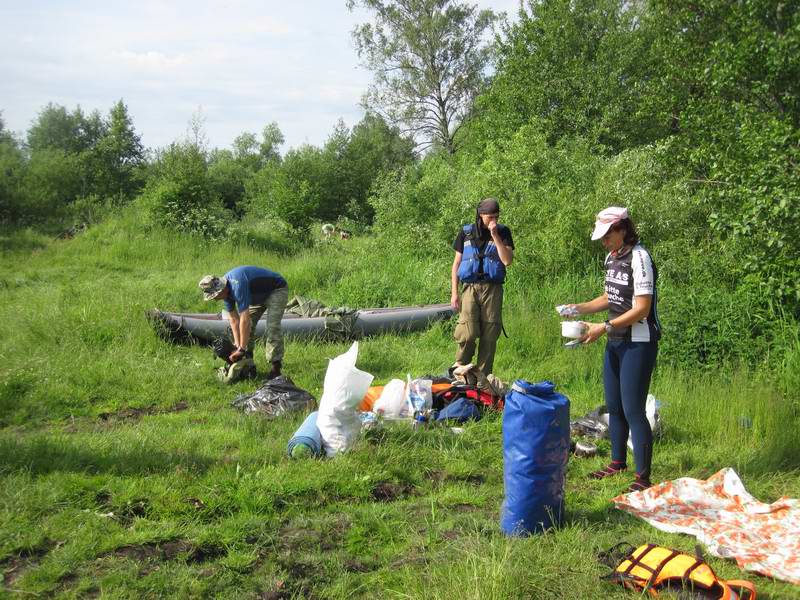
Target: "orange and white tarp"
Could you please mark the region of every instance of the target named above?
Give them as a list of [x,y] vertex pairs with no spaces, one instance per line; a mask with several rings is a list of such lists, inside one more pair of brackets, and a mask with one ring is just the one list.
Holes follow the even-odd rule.
[[715,556],[735,559],[740,568],[800,585],[800,500],[783,497],[770,504],[763,503],[750,496],[734,469],[724,468],[706,480],[683,478],[656,485],[646,490],[622,495],[612,499],[617,508],[638,516],[661,531],[694,535]]

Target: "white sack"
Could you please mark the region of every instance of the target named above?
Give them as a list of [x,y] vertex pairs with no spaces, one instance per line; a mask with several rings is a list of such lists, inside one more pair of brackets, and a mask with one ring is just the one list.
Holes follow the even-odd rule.
[[329,361],[324,381],[323,393],[320,402],[317,424],[320,431],[324,448],[328,457],[347,450],[354,444],[360,432],[361,424],[357,412],[357,408],[367,391],[373,379],[373,375],[360,370],[355,367],[358,351],[358,342],[354,342],[347,352]]
[[391,379],[384,387],[380,396],[376,401],[373,407],[373,412],[389,418],[399,418],[403,416],[407,413],[406,406],[405,383],[399,379]]

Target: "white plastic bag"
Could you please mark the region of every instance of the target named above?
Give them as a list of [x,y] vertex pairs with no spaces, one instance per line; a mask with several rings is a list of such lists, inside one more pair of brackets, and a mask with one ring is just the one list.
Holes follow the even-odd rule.
[[408,383],[406,387],[406,396],[409,416],[413,417],[418,413],[423,413],[432,407],[432,381],[428,379],[416,379],[412,380],[408,374]]
[[317,424],[321,434],[323,445],[327,455],[331,456],[347,450],[355,443],[360,431],[361,423],[357,413],[357,407],[367,391],[373,379],[373,375],[360,370],[355,367],[358,351],[358,342],[354,342],[347,352],[329,361],[325,377],[323,392],[320,402]]
[[[646,401],[646,416],[648,420],[654,437],[660,436],[662,426],[660,412],[661,402],[652,394],[648,394]],[[627,444],[630,449],[633,450],[633,445],[630,433]]]
[[407,406],[406,403],[405,382],[399,379],[391,379],[384,387],[380,396],[376,401],[373,407],[374,412],[389,418],[399,418],[405,415]]

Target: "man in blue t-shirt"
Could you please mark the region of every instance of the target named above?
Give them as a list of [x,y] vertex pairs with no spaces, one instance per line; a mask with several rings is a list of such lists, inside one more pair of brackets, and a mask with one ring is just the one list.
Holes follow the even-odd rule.
[[281,321],[288,299],[288,286],[286,281],[280,274],[263,268],[252,266],[241,266],[233,269],[221,277],[207,275],[200,280],[199,287],[203,292],[205,300],[223,300],[236,349],[229,357],[230,362],[236,362],[253,351],[250,347],[257,322],[266,312],[266,359],[273,365],[266,379],[273,378],[281,374],[284,346],[281,328]]

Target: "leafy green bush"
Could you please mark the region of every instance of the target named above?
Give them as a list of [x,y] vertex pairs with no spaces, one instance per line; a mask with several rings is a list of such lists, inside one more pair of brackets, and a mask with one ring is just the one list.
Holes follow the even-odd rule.
[[185,232],[198,233],[209,239],[219,239],[224,237],[230,216],[223,206],[220,198],[215,193],[209,176],[205,153],[198,146],[188,143],[172,143],[160,156],[154,175],[150,180],[140,200],[152,221],[159,226]]
[[111,199],[103,199],[93,194],[79,197],[75,201],[70,204],[67,211],[68,218],[77,226],[99,223],[112,213],[115,207]]
[[315,217],[319,204],[320,190],[317,174],[319,172],[318,149],[306,145],[302,150],[289,152],[281,165],[269,163],[245,183],[249,217],[280,219],[299,229],[307,229]]
[[22,217],[27,210],[26,199],[22,186],[25,169],[25,157],[15,140],[9,135],[1,135],[5,133],[2,129],[2,121],[0,118],[0,220],[4,223],[13,223],[23,221]]
[[796,317],[800,317],[800,185],[800,131],[784,120],[741,108],[731,115],[733,121],[717,133],[727,138],[728,152],[703,155],[700,148],[691,153],[695,161],[704,165],[706,174],[698,191],[700,197],[713,208],[708,221],[725,243],[735,245],[738,250],[741,273],[757,279],[762,294],[776,302],[785,304]]
[[208,175],[210,186],[214,196],[220,198],[224,208],[233,212],[236,216],[241,217],[244,213],[246,208],[244,200],[246,182],[253,176],[253,172],[247,167],[244,161],[236,160],[229,151],[215,152],[208,168]]
[[81,164],[79,155],[67,153],[58,149],[43,149],[31,155],[27,163],[22,184],[22,204],[20,214],[26,223],[41,223],[58,220],[62,217],[67,206],[82,193]]
[[219,239],[224,237],[227,224],[221,205],[216,203],[206,204],[202,196],[198,198],[193,192],[192,187],[186,188],[178,182],[170,181],[163,181],[149,187],[142,198],[148,207],[150,216],[155,223],[168,229],[176,229],[180,231],[200,234],[210,239]]

